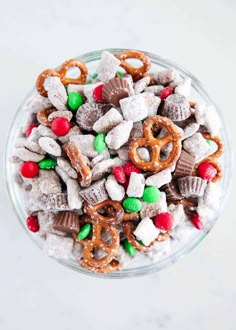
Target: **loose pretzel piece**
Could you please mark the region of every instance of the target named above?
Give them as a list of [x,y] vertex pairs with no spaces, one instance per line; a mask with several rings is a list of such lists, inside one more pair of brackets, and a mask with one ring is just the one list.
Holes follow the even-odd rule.
[[[87,68],[85,64],[81,61],[77,59],[71,59],[64,62],[59,70],[48,69],[43,71],[38,77],[36,83],[36,87],[39,94],[45,97],[47,97],[47,92],[44,87],[44,83],[46,78],[50,76],[59,77],[64,86],[66,86],[69,84],[85,84],[88,71],[87,73]],[[70,78],[66,77],[67,72],[70,67],[76,67],[80,69],[80,75],[76,78]]]
[[[121,61],[120,65],[122,68],[126,70],[126,72],[134,77],[141,77],[150,69],[151,65],[150,59],[143,53],[138,51],[134,51],[130,50],[130,51],[123,52],[125,53],[114,55]],[[140,60],[143,64],[142,66],[137,68],[135,67],[134,67],[126,61],[128,59],[136,59]]]
[[223,143],[219,136],[211,136],[210,134],[206,133],[202,133],[203,137],[208,140],[214,141],[217,145],[218,148],[217,149],[214,153],[210,155],[197,164],[196,163],[195,170],[195,174],[196,176],[198,166],[202,163],[209,163],[213,165],[216,168],[217,172],[216,176],[210,181],[212,182],[216,182],[222,179],[223,174],[222,167],[216,159],[217,158],[218,158],[222,155],[223,151]]
[[85,262],[86,261],[82,258],[80,261],[80,264],[82,267],[94,272],[99,273],[108,273],[120,270],[120,265],[119,261],[118,261],[114,259],[108,264],[104,266],[100,267],[94,267]]
[[36,88],[38,92],[41,96],[47,97],[47,92],[44,87],[44,83],[46,78],[50,76],[57,77],[61,78],[60,77],[60,73],[58,71],[51,69],[46,69],[48,70],[44,70],[38,77],[36,83]]
[[49,121],[48,117],[51,113],[55,112],[55,109],[46,109],[39,111],[37,114],[37,119],[39,122],[41,124],[48,127],[51,127],[52,122],[50,121]]
[[[130,159],[136,167],[142,170],[153,172],[158,172],[172,166],[180,156],[181,148],[181,139],[180,134],[176,126],[167,118],[158,115],[146,119],[143,125],[143,129],[144,137],[136,139],[131,142],[129,146],[129,157]],[[141,147],[151,147],[151,160],[148,162],[146,162],[140,158],[137,151]],[[161,138],[154,138],[152,129],[153,125],[166,128],[168,134]],[[172,143],[172,150],[169,155],[167,159],[160,161],[160,155],[161,149],[169,143]]]
[[[67,86],[69,84],[85,84],[87,75],[88,73],[86,65],[81,61],[77,59],[71,59],[66,61],[62,64],[62,65],[59,71],[63,85]],[[69,68],[71,68],[72,67],[76,67],[80,69],[80,75],[76,78],[70,78],[66,77],[66,74]]]
[[[98,268],[106,266],[118,255],[118,251],[120,243],[119,234],[117,230],[114,226],[109,225],[105,223],[97,223],[93,225],[93,232],[91,240],[87,240],[82,244],[84,245],[83,252],[83,259],[85,263],[93,267]],[[93,255],[93,251],[95,248],[99,248],[107,254],[106,256],[100,259],[95,259]],[[112,239],[111,243],[107,243],[102,240],[101,235],[103,229],[109,232]]]
[[[123,220],[124,214],[124,210],[120,203],[117,201],[113,201],[109,199],[102,202],[96,205],[91,205],[86,202],[84,204],[84,211],[92,220],[97,221],[100,223],[110,224],[115,225],[119,223]],[[106,208],[109,208],[108,207],[112,208],[114,210],[113,214],[106,213]],[[105,213],[103,215],[98,212],[102,210],[104,209]]]
[[64,145],[64,149],[71,162],[72,167],[77,171],[78,175],[78,180],[82,187],[86,187],[90,185],[91,183],[91,177],[92,177],[90,168],[87,164],[85,159],[77,145],[73,142],[70,142]]
[[124,232],[126,237],[129,242],[134,248],[140,252],[146,253],[150,252],[152,247],[154,243],[158,241],[159,242],[165,241],[168,237],[169,239],[169,234],[168,232],[164,233],[160,233],[157,237],[153,242],[151,242],[149,246],[145,246],[138,242],[133,233],[136,227],[132,222],[124,222],[123,225]]

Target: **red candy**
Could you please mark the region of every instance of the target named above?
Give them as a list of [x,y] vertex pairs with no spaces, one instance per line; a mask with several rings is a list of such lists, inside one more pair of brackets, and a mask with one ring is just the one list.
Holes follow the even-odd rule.
[[173,93],[173,89],[171,87],[167,87],[161,92],[160,97],[162,100],[166,99],[167,97]]
[[38,127],[38,124],[33,124],[29,125],[29,126],[26,131],[26,133],[25,133],[27,137],[29,137],[33,129],[34,128]]
[[34,233],[39,231],[39,225],[37,217],[33,216],[29,216],[26,220],[26,224],[28,228],[31,232],[35,232]]
[[98,86],[93,90],[93,96],[96,102],[100,103],[104,103],[105,102],[102,95],[102,92],[104,85],[102,84]]
[[23,177],[30,178],[32,178],[39,174],[39,167],[37,163],[30,161],[28,161],[23,163],[20,169],[20,171]]
[[197,172],[198,170],[198,174],[201,178],[205,180],[210,181],[215,177],[217,173],[217,170],[212,164],[208,163],[201,163],[198,167]]
[[166,231],[171,229],[173,225],[174,220],[172,215],[170,213],[166,212],[167,213],[161,213],[156,216],[155,215],[154,222],[156,227],[161,230],[166,230]]
[[193,225],[199,230],[203,229],[203,224],[199,215],[197,213],[193,215],[193,217],[192,215],[190,219]]
[[113,174],[117,182],[123,184],[126,182],[126,176],[124,171],[122,167],[118,166],[117,166],[113,168]]
[[139,173],[140,173],[142,172],[131,163],[132,162],[127,162],[124,166],[124,173],[128,176],[130,176],[132,172]]
[[67,134],[70,130],[70,123],[67,119],[62,117],[57,117],[59,118],[55,118],[52,122],[51,128],[54,134],[58,136],[63,136]]
[[126,179],[126,181],[123,185],[123,186],[125,190],[126,191],[129,185],[130,177],[127,176]]

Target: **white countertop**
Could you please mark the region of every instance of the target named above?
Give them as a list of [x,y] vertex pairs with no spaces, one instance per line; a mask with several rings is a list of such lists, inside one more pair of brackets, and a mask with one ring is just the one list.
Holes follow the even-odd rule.
[[[236,191],[234,187],[224,213],[212,232],[193,252],[168,269],[154,275],[126,280],[103,280],[83,276],[63,267],[47,258],[35,247],[22,230],[15,217],[4,188],[4,179],[1,172],[0,204],[1,208],[1,230],[0,253],[1,260],[0,283],[0,330],[38,330],[47,329],[67,330],[78,329],[95,330],[105,329],[118,330],[123,329],[152,330],[156,329],[177,330],[236,330],[236,325],[236,238],[235,201]],[[48,67],[52,67],[71,57],[91,50],[112,47],[122,47],[148,50],[173,60],[183,65],[197,76],[204,83],[211,95],[223,110],[231,131],[234,148],[236,139],[235,118],[236,36],[236,5],[234,0],[164,1],[153,0],[119,1],[108,0],[94,1],[50,0],[32,1],[22,0],[18,1],[2,1],[0,16],[1,96],[1,118],[0,122],[2,141],[6,135],[15,111],[22,98],[31,88],[39,72]],[[0,145],[0,154],[3,155],[3,145]]]

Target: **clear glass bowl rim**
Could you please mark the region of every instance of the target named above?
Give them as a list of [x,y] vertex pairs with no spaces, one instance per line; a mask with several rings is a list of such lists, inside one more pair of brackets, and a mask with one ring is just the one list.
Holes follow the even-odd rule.
[[[78,266],[68,260],[52,259],[61,264],[80,273],[95,277],[116,279],[140,276],[150,274],[159,271],[176,262],[181,257],[188,253],[203,240],[213,227],[220,215],[224,207],[224,205],[229,194],[231,184],[230,175],[232,172],[232,154],[229,133],[220,109],[216,105],[210,97],[203,86],[197,78],[187,70],[181,66],[171,61],[160,56],[145,51],[139,50],[147,55],[153,64],[160,65],[167,68],[171,67],[175,69],[185,76],[191,78],[193,84],[200,96],[204,99],[206,103],[214,105],[222,121],[222,137],[225,145],[224,156],[224,164],[228,164],[224,168],[224,178],[222,188],[224,192],[220,207],[215,216],[214,220],[209,223],[207,223],[204,230],[197,232],[194,238],[175,253],[168,256],[162,260],[147,266],[139,267],[131,269],[125,269],[118,272],[104,274],[94,273]],[[18,127],[17,123],[22,111],[23,106],[29,97],[36,92],[35,88],[29,92],[19,107],[13,119],[6,142],[4,162],[4,174],[7,189],[11,202],[12,206],[19,221],[22,227],[35,244],[42,250],[42,246],[26,228],[23,222],[24,220],[20,214],[20,206],[15,198],[14,190],[15,182],[13,182],[9,168],[9,158],[12,152],[12,148],[9,143],[12,139]],[[99,60],[103,51],[108,51],[114,54],[119,54],[131,49],[113,48],[109,48],[86,53],[77,57],[78,58],[85,63],[88,63]]]

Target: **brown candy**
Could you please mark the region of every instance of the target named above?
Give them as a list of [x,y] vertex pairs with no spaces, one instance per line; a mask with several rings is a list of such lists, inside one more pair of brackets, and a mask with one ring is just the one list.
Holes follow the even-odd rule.
[[195,157],[188,153],[184,150],[182,150],[174,172],[174,177],[179,177],[190,176],[192,173],[194,168],[195,162]]
[[79,127],[84,130],[88,131],[92,131],[94,123],[101,117],[103,113],[102,110],[102,106],[96,103],[86,103],[79,107],[78,111],[77,109],[76,117],[76,121]]
[[174,121],[181,121],[186,119],[191,116],[191,112],[190,107],[188,100],[184,96],[177,94],[172,94],[166,98],[164,104],[162,111],[162,115],[165,116]]
[[80,227],[79,222],[79,218],[77,214],[73,212],[67,211],[66,212],[62,212],[58,213],[54,222],[53,228],[56,230],[57,230],[68,233],[75,233],[79,232]]
[[84,189],[79,192],[80,196],[85,200],[91,205],[95,205],[104,201],[108,199],[108,197],[107,193],[105,189],[105,179],[100,179],[102,180],[97,181],[90,186]]
[[167,194],[166,195],[167,202],[175,200],[177,200],[179,201],[183,199],[183,197],[179,192],[178,187],[177,189],[177,184],[173,181],[171,181],[171,182],[167,184],[162,187],[163,191]]
[[207,183],[208,182],[204,180],[199,177],[193,176],[185,176],[187,177],[182,177],[178,179],[178,184],[180,191],[181,195],[185,197],[201,197],[204,193]]
[[105,83],[103,87],[102,94],[103,97],[106,102],[118,107],[120,106],[119,102],[120,100],[129,96],[131,92],[130,90],[130,86],[127,80],[126,80],[122,78],[118,77],[116,78],[110,79],[109,81]]

